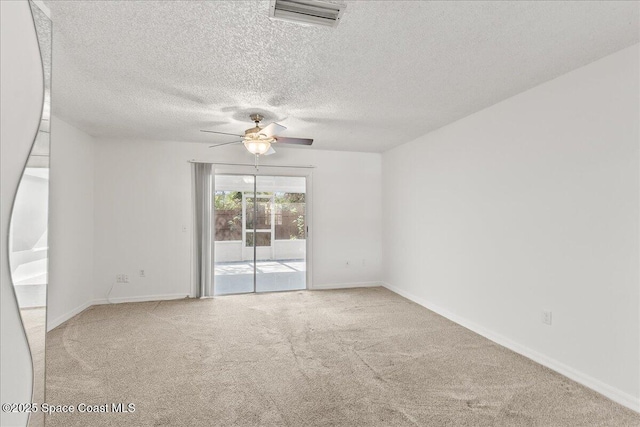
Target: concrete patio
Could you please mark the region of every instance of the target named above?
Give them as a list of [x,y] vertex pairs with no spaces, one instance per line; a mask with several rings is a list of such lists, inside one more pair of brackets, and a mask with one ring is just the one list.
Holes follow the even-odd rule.
[[[289,260],[270,260],[258,261],[256,265],[256,292],[267,292],[282,291],[306,289],[306,263],[304,259],[293,259]],[[221,295],[253,292],[253,275],[254,267],[252,261],[238,261],[236,262],[216,262],[214,270],[214,295]]]

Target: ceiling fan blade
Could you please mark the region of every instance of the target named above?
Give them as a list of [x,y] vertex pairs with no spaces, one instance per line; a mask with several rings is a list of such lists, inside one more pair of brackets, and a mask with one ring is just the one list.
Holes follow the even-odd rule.
[[270,147],[268,151],[263,154],[263,156],[267,156],[273,154],[277,153],[276,152],[273,147]]
[[295,144],[300,145],[312,145],[313,141],[313,139],[303,138],[296,138],[286,137],[274,136],[275,140],[279,143]]
[[221,146],[228,145],[236,143],[239,143],[243,141],[231,141],[233,142],[229,142],[217,144],[210,146],[209,147],[209,148],[213,148]]
[[205,130],[199,130],[202,132],[210,133],[227,135],[240,137],[244,137],[244,135],[229,133],[215,131]]
[[280,133],[287,129],[286,127],[274,122],[262,129],[260,133],[264,133],[267,137],[271,137]]

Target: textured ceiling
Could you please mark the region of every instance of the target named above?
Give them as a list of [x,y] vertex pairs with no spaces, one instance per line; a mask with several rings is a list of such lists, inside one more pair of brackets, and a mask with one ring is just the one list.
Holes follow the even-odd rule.
[[340,24],[336,29],[304,26],[268,19],[268,1],[192,1],[170,2],[50,1],[54,30],[53,75],[53,113],[95,136],[214,142],[227,142],[229,137],[199,133],[200,128],[236,133],[250,127],[249,112],[261,112],[268,121],[276,120],[290,129],[283,135],[315,138],[314,148],[362,151],[384,151],[639,41],[639,2],[458,2],[350,1]]

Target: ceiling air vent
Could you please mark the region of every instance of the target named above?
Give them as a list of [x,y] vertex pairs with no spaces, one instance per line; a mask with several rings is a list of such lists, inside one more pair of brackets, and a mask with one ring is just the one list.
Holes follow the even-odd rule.
[[335,27],[339,22],[347,5],[325,1],[311,0],[271,0],[269,15],[271,18],[312,25]]

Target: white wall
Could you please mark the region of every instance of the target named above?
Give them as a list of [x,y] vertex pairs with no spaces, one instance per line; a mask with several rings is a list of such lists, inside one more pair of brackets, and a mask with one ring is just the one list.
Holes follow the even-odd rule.
[[[639,225],[639,87],[638,44],[576,70],[383,154],[384,278],[390,288],[566,374],[631,407],[640,410]],[[541,310],[552,310],[552,327],[541,323]]]
[[[30,353],[17,305],[10,274],[8,252],[9,224],[14,197],[39,125],[44,92],[42,67],[36,34],[30,10],[27,1],[14,2],[0,2],[0,124],[0,305],[0,378],[0,402],[5,403],[25,403],[31,401],[33,372]],[[0,411],[0,426],[26,426],[28,414]]]
[[[95,140],[95,253],[94,257],[95,301],[104,301],[112,288],[109,300],[115,301],[183,297],[191,294],[191,235],[192,213],[191,166],[187,160],[252,163],[254,159],[240,146],[210,149],[207,144],[156,141]],[[317,288],[321,287],[381,283],[381,158],[380,154],[339,152],[281,148],[276,155],[264,158],[263,162],[281,165],[314,165],[312,181],[313,285]],[[116,274],[128,274],[130,284],[114,284]],[[145,278],[138,276],[141,269],[145,270]]]
[[49,216],[49,245],[50,249],[48,297],[47,326],[50,330],[90,305],[93,299],[94,200],[93,193],[94,163],[94,142],[92,137],[52,115],[51,120],[50,187]]

